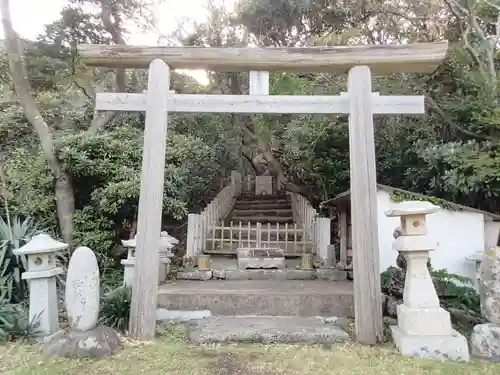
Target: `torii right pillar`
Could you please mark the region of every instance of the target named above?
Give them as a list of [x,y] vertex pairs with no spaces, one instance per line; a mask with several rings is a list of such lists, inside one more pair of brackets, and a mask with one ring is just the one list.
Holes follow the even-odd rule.
[[470,357],[466,338],[452,328],[450,314],[440,307],[439,301],[427,264],[429,257],[429,252],[434,250],[437,246],[437,242],[430,237],[427,231],[426,215],[437,211],[441,208],[426,201],[406,201],[396,205],[385,214],[390,217],[400,217],[401,221],[400,227],[402,234],[395,240],[393,248],[403,254],[407,262],[407,268],[403,295],[404,303],[397,308],[398,325],[391,328],[394,343],[402,355],[409,356],[442,360],[447,359],[469,361]]

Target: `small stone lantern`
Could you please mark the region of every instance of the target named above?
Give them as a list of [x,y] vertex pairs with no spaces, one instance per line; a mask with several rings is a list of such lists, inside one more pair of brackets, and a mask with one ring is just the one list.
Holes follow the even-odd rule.
[[[159,284],[165,281],[170,267],[171,259],[173,255],[170,250],[172,249],[174,245],[180,243],[177,239],[171,236],[165,231],[160,233],[159,248],[159,252],[160,262],[158,282]],[[124,285],[133,286],[134,275],[136,242],[136,235],[133,239],[127,240],[122,240],[122,245],[128,249],[127,259],[121,259],[121,263],[124,267]]]
[[480,268],[484,255],[484,251],[477,250],[474,254],[466,257],[465,259],[469,261],[474,262],[475,266],[475,272],[476,282],[475,287],[478,292],[480,280]]
[[22,275],[22,279],[28,280],[29,290],[29,314],[30,322],[37,322],[39,334],[50,335],[59,329],[58,316],[58,303],[56,283],[56,275],[63,273],[63,269],[57,266],[56,256],[59,252],[68,248],[67,244],[55,240],[46,234],[40,234],[35,236],[24,246],[14,251],[15,255],[27,257],[27,270]]
[[431,277],[427,267],[429,252],[434,250],[437,246],[437,242],[429,236],[427,230],[426,215],[439,211],[440,207],[425,201],[406,201],[396,205],[385,214],[389,217],[400,217],[401,222],[400,227],[401,234],[394,242],[393,249],[402,253],[407,262],[407,267],[403,297],[404,303],[397,307],[398,326],[391,327],[394,343],[402,355],[424,357],[438,359],[452,359],[468,361],[469,357],[468,345],[465,337],[452,329],[450,314],[440,307],[440,303]]

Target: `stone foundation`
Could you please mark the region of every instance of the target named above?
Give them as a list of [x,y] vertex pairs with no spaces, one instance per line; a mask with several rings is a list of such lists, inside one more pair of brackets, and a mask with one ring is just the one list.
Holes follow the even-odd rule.
[[311,270],[289,269],[229,269],[225,270],[201,271],[198,270],[188,271],[179,271],[176,277],[181,280],[220,280],[311,280],[340,281],[347,280],[347,272],[333,269],[319,269]]
[[393,326],[391,329],[394,342],[396,347],[402,355],[423,358],[439,360],[449,360],[470,361],[467,340],[459,333],[453,330],[451,335],[410,335],[406,334],[397,326]]
[[285,269],[285,258],[283,249],[276,248],[262,249],[258,248],[256,249],[237,249],[237,260],[239,269],[261,269],[259,268],[268,269]]

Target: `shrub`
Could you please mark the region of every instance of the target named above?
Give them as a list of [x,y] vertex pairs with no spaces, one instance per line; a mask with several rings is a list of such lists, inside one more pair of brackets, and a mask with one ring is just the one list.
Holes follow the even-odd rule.
[[100,317],[100,323],[104,325],[115,329],[124,332],[128,330],[131,304],[132,291],[130,287],[120,287],[109,293],[104,295],[101,302]]
[[31,321],[29,319],[28,309],[26,303],[20,303],[14,304],[10,303],[6,292],[5,281],[4,279],[0,279],[0,342],[11,341],[21,338],[29,338],[36,334],[38,324],[37,320]]
[[39,232],[38,225],[34,218],[28,217],[23,220],[17,216],[11,219],[7,216],[7,221],[0,217],[0,276],[4,281],[7,297],[9,302],[21,302],[27,297],[27,285],[25,281],[21,279],[21,275],[25,268],[26,259],[22,256],[18,256],[14,255],[13,251],[25,245],[30,240],[32,236]]

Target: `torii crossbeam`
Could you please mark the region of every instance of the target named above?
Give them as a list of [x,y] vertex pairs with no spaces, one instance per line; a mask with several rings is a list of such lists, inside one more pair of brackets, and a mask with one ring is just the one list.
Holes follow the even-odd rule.
[[[357,341],[367,344],[374,344],[383,338],[379,261],[376,191],[376,178],[373,114],[424,114],[424,99],[419,96],[380,96],[371,90],[371,73],[416,72],[431,72],[444,57],[447,49],[447,42],[402,45],[366,45],[345,47],[292,49],[168,47],[103,46],[87,45],[78,47],[84,62],[89,65],[122,68],[149,68],[148,91],[141,94],[108,93],[96,94],[96,109],[111,111],[147,111],[144,138],[143,165],[139,206],[136,260],[130,326],[131,336],[143,339],[151,339],[155,333],[158,264],[157,247],[161,228],[164,170],[167,128],[168,112],[297,113],[326,113],[349,114],[350,169],[354,283],[355,320]],[[223,71],[251,71],[250,95],[176,95],[169,90],[170,67],[186,69],[205,69]],[[339,96],[287,96],[269,95],[267,76],[262,70],[272,71],[327,72],[348,72],[348,92]]]

